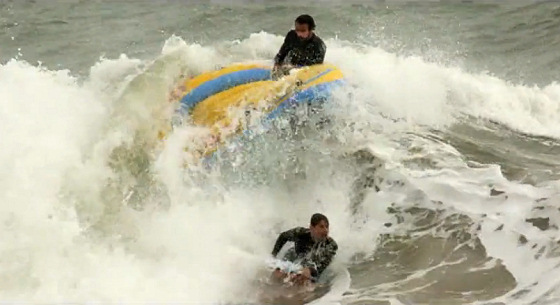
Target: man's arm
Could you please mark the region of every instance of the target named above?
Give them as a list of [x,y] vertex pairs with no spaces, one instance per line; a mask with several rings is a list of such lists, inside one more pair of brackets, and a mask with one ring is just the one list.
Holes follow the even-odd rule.
[[286,242],[291,241],[295,241],[298,235],[299,235],[305,232],[305,228],[301,227],[297,227],[281,233],[278,237],[272,251],[272,255],[275,257],[282,248]]
[[315,44],[314,49],[312,56],[312,58],[310,58],[310,63],[311,65],[316,64],[323,64],[326,53],[326,46],[322,40],[320,40]]
[[307,260],[303,262],[303,266],[309,268],[311,273],[311,276],[316,277],[320,275],[329,265],[332,261],[338,249],[338,247],[335,241],[331,239],[331,242],[326,246],[322,250],[314,259],[314,261],[307,261]]
[[275,57],[274,60],[275,65],[280,65],[285,58],[292,47],[292,42],[293,30],[290,30],[285,37],[284,41],[279,51]]

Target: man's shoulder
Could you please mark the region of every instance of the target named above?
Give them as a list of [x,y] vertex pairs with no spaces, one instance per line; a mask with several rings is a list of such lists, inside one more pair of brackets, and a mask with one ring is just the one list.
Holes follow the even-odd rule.
[[313,35],[313,40],[315,43],[324,45],[325,44],[323,40],[316,34]]
[[292,228],[285,232],[290,232],[295,235],[298,235],[309,234],[310,232],[309,228],[301,227],[302,226],[297,226]]
[[329,246],[335,248],[333,249],[338,249],[338,246],[336,242],[333,238],[329,236],[326,241]]
[[310,233],[310,229],[305,227],[298,226],[293,229],[295,231],[299,234],[303,234]]
[[284,36],[292,38],[294,37],[297,37],[297,34],[295,30],[294,29],[290,29],[292,30],[288,31],[286,35]]

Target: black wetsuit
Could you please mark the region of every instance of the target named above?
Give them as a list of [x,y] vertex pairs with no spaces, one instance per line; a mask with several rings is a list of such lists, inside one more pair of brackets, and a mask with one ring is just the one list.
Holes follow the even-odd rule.
[[318,36],[313,33],[311,38],[302,41],[297,35],[296,30],[291,30],[286,36],[283,44],[274,59],[275,64],[289,64],[295,66],[306,66],[323,63],[326,52],[326,46],[322,40]]
[[272,256],[276,256],[286,242],[291,241],[295,243],[293,250],[287,253],[284,259],[294,262],[296,260],[301,260],[300,264],[304,267],[310,268],[311,276],[316,280],[328,266],[336,254],[338,247],[336,242],[331,237],[327,237],[324,241],[319,242],[315,242],[312,237],[309,228],[297,227],[280,234],[276,242],[272,252]]

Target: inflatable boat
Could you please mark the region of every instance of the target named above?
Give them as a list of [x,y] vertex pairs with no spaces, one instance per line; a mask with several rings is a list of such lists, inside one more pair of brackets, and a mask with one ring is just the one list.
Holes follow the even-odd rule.
[[285,74],[278,76],[272,73],[272,67],[263,64],[239,63],[204,73],[185,80],[172,94],[171,99],[179,103],[178,112],[183,122],[208,129],[208,135],[199,147],[186,149],[195,153],[197,159],[210,157],[222,146],[235,137],[245,133],[256,127],[281,115],[286,109],[302,104],[322,103],[331,96],[333,89],[343,84],[343,73],[336,67],[329,64],[322,64],[294,69]]

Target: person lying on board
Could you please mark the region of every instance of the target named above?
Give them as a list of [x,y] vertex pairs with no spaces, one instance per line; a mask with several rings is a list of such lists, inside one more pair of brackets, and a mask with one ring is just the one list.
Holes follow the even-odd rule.
[[316,213],[311,216],[309,228],[299,227],[294,228],[281,233],[278,237],[272,251],[272,256],[275,258],[286,242],[291,241],[295,243],[294,247],[287,251],[283,259],[293,262],[298,262],[302,267],[301,271],[296,274],[290,274],[278,268],[273,271],[272,276],[273,279],[281,281],[288,276],[293,283],[303,285],[309,283],[315,283],[322,273],[330,264],[337,252],[338,246],[334,239],[328,236],[329,230],[329,222],[326,216],[320,213]]
[[323,64],[326,52],[326,46],[320,37],[316,35],[314,31],[316,26],[313,18],[308,15],[300,15],[295,20],[295,29],[289,31],[285,37],[283,44],[274,59],[274,65],[273,72],[277,73],[281,72],[284,74],[292,68],[297,67],[309,66],[316,64]]

